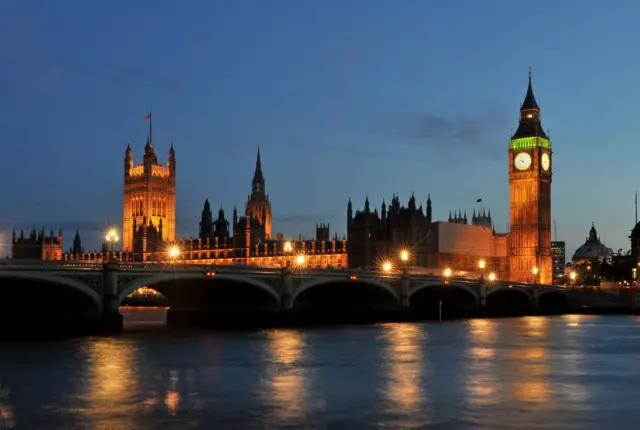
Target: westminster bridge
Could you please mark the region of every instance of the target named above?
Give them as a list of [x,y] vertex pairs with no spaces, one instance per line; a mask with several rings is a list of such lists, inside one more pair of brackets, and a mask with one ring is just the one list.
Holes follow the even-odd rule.
[[186,316],[205,315],[227,319],[233,316],[252,319],[258,316],[309,315],[321,316],[366,314],[405,315],[436,317],[487,315],[515,315],[568,312],[583,307],[623,308],[628,306],[616,296],[608,293],[569,290],[555,286],[449,276],[442,274],[420,275],[399,272],[389,274],[347,269],[311,269],[297,270],[255,267],[244,265],[216,266],[205,265],[141,263],[49,261],[1,260],[0,265],[0,318],[4,321],[28,313],[30,318],[41,322],[90,320],[117,327],[121,325],[119,306],[129,294],[144,286],[151,288],[162,294],[170,303],[169,320],[176,321]]

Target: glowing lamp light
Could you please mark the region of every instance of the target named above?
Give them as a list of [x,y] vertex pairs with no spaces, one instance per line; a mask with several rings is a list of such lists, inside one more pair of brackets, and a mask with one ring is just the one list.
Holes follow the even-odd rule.
[[176,259],[180,254],[180,250],[178,246],[173,246],[169,249],[168,253],[171,258]]
[[392,266],[391,262],[387,262],[389,261],[385,262],[384,262],[382,266],[383,271],[387,273],[392,271]]
[[409,260],[409,252],[406,250],[402,250],[400,253],[400,257],[401,261],[406,262]]
[[349,279],[351,280],[355,280],[357,279],[356,275],[350,275]]
[[493,273],[490,273],[488,277],[489,281],[490,281],[492,282],[496,280],[496,274],[492,272]]
[[207,277],[211,277],[215,276],[215,272],[207,272],[206,275]]
[[115,229],[110,229],[107,233],[105,237],[106,241],[110,243],[114,243],[120,240],[117,232]]
[[575,280],[577,276],[576,272],[574,271],[570,273],[570,276],[571,280]]
[[537,267],[533,267],[532,272],[535,275],[537,275],[539,270]]
[[292,243],[288,241],[284,243],[284,251],[288,253],[291,252],[292,252],[293,248]]
[[299,265],[303,265],[305,262],[305,256],[303,255],[298,255],[296,258],[296,263]]
[[478,264],[479,268],[481,269],[485,269],[486,265],[486,264],[485,260],[480,260]]
[[446,268],[443,273],[444,277],[448,278],[451,277],[452,273],[452,270],[450,268]]

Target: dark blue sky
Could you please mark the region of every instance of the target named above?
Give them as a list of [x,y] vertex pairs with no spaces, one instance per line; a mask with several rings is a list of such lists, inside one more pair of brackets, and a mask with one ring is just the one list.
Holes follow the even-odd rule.
[[532,66],[535,92],[542,109],[543,125],[550,130],[554,151],[553,213],[560,239],[567,240],[569,253],[584,241],[593,220],[602,238],[615,250],[628,247],[628,231],[633,227],[639,131],[637,42],[640,38],[639,7],[635,1],[523,1],[327,0],[319,2],[292,0],[166,1],[0,0],[0,127],[4,165],[0,171],[3,226],[30,225],[64,226],[68,245],[76,227],[93,239],[86,248],[97,246],[96,233],[111,223],[122,223],[123,156],[128,139],[139,161],[148,129],[140,119],[153,107],[155,145],[163,162],[172,138],[177,152],[179,233],[195,235],[204,198],[232,213],[234,203],[241,208],[248,193],[258,144],[274,213],[274,231],[312,235],[315,221],[330,221],[333,230],[344,234],[347,198],[360,208],[367,194],[376,206],[397,191],[405,203],[413,191],[422,202],[431,194],[436,219],[445,219],[451,209],[473,210],[479,197],[493,213],[497,230],[506,230],[508,219],[507,144],[526,90],[527,70]]

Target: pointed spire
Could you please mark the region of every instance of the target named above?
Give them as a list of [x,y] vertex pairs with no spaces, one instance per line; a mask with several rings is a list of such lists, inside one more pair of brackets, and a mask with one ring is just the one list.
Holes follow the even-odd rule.
[[253,183],[264,183],[264,179],[261,166],[261,157],[260,148],[258,147],[256,162],[256,164],[254,174]]
[[533,110],[531,109],[539,110],[539,107],[535,98],[534,93],[532,87],[532,79],[531,68],[529,68],[528,85],[527,92],[525,98],[521,107],[521,111],[526,110]]
[[210,203],[208,199],[209,198],[206,198],[204,204],[204,209],[202,210],[206,211],[210,211]]

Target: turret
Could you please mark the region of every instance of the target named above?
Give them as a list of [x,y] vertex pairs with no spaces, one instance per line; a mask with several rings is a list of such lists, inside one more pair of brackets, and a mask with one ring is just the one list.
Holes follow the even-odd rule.
[[207,197],[204,203],[203,212],[202,210],[201,216],[199,236],[202,240],[203,239],[212,237],[213,233],[213,225],[212,214],[210,208],[210,204]]
[[130,175],[130,168],[131,170],[134,166],[133,157],[132,151],[130,146],[130,142],[127,142],[127,147],[125,151],[124,168],[124,172],[126,178]]
[[350,225],[353,218],[353,214],[352,211],[353,211],[352,207],[352,203],[350,197],[348,201],[347,214],[347,226],[349,226]]
[[426,210],[426,217],[428,222],[431,223],[432,221],[432,203],[430,197],[430,193],[428,196]]
[[167,166],[169,170],[169,173],[171,177],[175,177],[176,175],[176,157],[174,147],[174,143],[175,142],[171,141],[170,148],[168,153],[168,157]]

